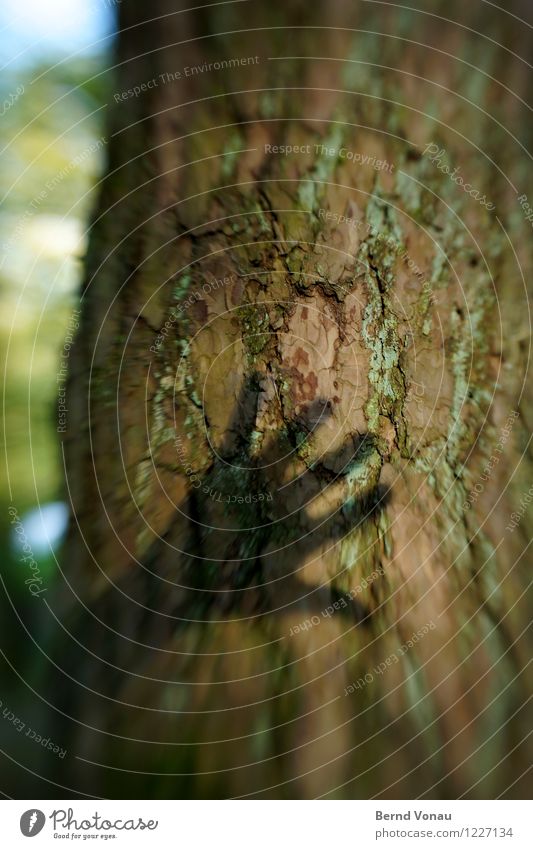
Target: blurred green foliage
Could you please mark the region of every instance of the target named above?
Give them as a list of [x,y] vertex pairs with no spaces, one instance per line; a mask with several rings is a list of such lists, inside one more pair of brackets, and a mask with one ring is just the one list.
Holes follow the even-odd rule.
[[[56,408],[59,361],[72,310],[79,308],[78,293],[86,244],[86,228],[96,197],[98,181],[105,168],[105,143],[95,144],[104,135],[109,87],[108,72],[104,70],[104,57],[93,56],[3,70],[0,86],[0,103],[4,104],[0,125],[0,285],[0,347],[5,370],[3,411],[5,463],[2,467],[0,518],[3,574],[10,582],[18,563],[9,540],[8,506],[13,503],[20,515],[33,507],[64,498]],[[12,588],[17,596],[23,589],[16,580]]]

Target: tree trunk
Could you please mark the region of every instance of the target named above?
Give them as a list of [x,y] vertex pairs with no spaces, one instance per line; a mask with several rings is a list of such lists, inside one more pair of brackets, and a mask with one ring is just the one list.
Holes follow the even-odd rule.
[[520,204],[528,153],[520,118],[525,112],[526,25],[488,3],[439,2],[421,13],[388,3],[224,3],[181,14],[169,0],[123,4],[110,122],[109,167],[92,229],[64,446],[73,518],[54,611],[63,624],[52,647],[48,698],[57,709],[59,733],[69,746],[60,781],[75,792],[118,797],[457,797],[525,796],[528,763],[526,550],[531,534],[531,513],[511,529],[511,514],[531,483],[531,391],[527,386],[527,227]]

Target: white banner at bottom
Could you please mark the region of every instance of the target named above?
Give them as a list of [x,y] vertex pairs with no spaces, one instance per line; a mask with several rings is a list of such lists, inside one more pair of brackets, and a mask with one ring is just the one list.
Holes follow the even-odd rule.
[[202,849],[286,849],[290,847],[329,847],[341,846],[345,849],[366,849],[371,846],[413,849],[489,846],[501,849],[530,849],[533,845],[530,805],[527,801],[275,801],[225,801],[121,800],[19,801],[8,800],[0,802],[0,830],[3,847],[29,846],[28,840],[35,838],[35,848],[75,844],[124,847],[198,847]]

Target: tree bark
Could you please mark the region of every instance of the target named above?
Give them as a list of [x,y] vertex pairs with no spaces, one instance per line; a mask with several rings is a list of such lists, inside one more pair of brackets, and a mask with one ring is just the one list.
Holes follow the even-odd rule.
[[[107,796],[218,797],[520,797],[526,795],[528,711],[527,558],[531,513],[510,532],[511,514],[531,482],[531,391],[528,387],[527,227],[516,196],[523,194],[527,155],[526,26],[489,3],[438,2],[422,12],[387,3],[224,3],[187,13],[166,0],[155,0],[149,5],[123,3],[110,125],[109,165],[92,231],[69,397],[71,412],[63,448],[73,518],[62,569],[62,590],[52,606],[58,619],[48,694],[70,752],[60,779],[76,792]],[[482,203],[453,181],[456,173],[485,199]],[[121,94],[153,80],[138,97]]]

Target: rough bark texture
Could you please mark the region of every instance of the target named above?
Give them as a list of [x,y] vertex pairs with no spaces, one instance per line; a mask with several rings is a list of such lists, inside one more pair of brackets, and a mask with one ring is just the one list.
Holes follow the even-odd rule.
[[[67,478],[75,513],[63,569],[66,590],[54,608],[62,624],[49,655],[76,683],[55,671],[48,698],[75,722],[58,715],[60,734],[71,744],[60,782],[78,792],[105,796],[408,797],[526,795],[527,747],[526,544],[531,537],[531,513],[512,534],[504,529],[518,499],[531,483],[531,391],[524,382],[527,357],[527,230],[511,183],[526,193],[525,83],[526,27],[486,3],[435,3],[423,12],[373,3],[229,3],[182,15],[170,1],[154,0],[149,7],[123,2],[116,91],[187,67],[237,57],[260,57],[256,64],[203,72],[155,87],[113,106],[109,169],[90,245],[65,450]],[[447,162],[497,207],[491,212],[463,192],[423,151],[430,142],[447,151]],[[518,410],[502,453],[467,511],[463,505],[481,477],[509,415]],[[393,164],[390,170],[348,160],[342,148]],[[268,154],[264,145],[310,145],[310,154]],[[425,626],[426,633],[400,656],[399,647]],[[374,670],[395,656],[382,675]]]

